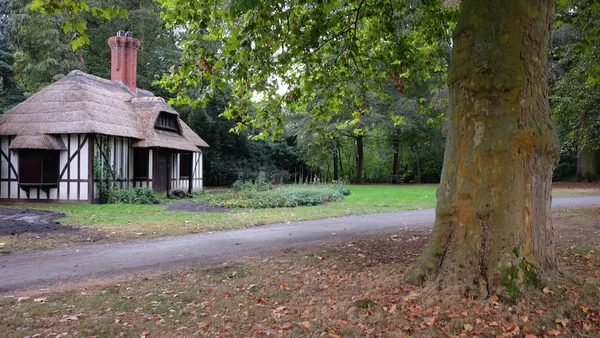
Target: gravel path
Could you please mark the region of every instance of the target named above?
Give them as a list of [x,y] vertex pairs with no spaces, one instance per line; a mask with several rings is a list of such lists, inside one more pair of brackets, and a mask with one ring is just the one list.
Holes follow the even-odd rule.
[[[434,209],[426,209],[382,214],[358,215],[321,220],[297,222],[262,226],[245,229],[188,235],[125,243],[80,246],[71,248],[40,251],[19,252],[6,256],[0,256],[0,292],[55,284],[62,282],[78,281],[128,272],[154,268],[169,268],[179,266],[204,266],[226,262],[240,257],[257,256],[293,249],[368,235],[380,234],[417,229],[430,229],[434,221]],[[557,198],[553,200],[553,207],[582,206],[600,204],[600,196],[583,196],[585,197]]]

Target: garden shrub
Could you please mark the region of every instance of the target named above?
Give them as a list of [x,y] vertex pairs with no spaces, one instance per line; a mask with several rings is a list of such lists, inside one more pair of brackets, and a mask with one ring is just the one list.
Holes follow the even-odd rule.
[[318,205],[333,201],[338,201],[343,199],[344,194],[349,194],[350,192],[346,187],[335,187],[324,185],[293,185],[291,186],[281,186],[274,189],[258,191],[253,191],[250,195],[242,190],[241,193],[234,194],[228,199],[212,202],[215,204],[226,207],[258,208],[295,207],[299,206]]
[[350,189],[346,187],[342,186],[340,186],[336,188],[341,195],[344,196],[349,196],[351,193]]
[[159,200],[155,194],[151,189],[145,188],[130,188],[128,189],[109,189],[107,196],[107,203],[112,204],[154,204],[159,203]]
[[238,193],[243,195],[248,198],[252,198],[254,194],[259,192],[268,191],[270,188],[270,184],[266,178],[265,173],[260,173],[255,180],[238,180],[234,183],[232,187],[234,191]]

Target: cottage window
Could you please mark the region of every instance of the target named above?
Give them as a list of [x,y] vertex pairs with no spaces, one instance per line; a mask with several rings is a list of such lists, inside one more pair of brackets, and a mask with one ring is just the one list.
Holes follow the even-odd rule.
[[180,160],[179,173],[180,178],[189,178],[191,170],[190,166],[191,160],[191,154],[189,153],[180,153],[179,156],[180,156]]
[[174,132],[179,132],[178,128],[177,117],[176,115],[167,113],[165,112],[160,112],[160,113],[155,125],[155,128]]
[[29,185],[56,185],[59,177],[59,151],[51,150],[35,150],[25,149],[23,150],[19,150],[19,183]]
[[142,179],[144,180],[148,178],[149,170],[149,150],[145,148],[135,148],[134,151],[134,179],[138,180]]

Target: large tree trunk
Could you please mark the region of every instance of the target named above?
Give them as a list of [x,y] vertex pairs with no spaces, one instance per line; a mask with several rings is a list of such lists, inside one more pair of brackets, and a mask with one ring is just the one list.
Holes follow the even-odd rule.
[[339,160],[339,151],[336,140],[335,142],[334,140],[333,153],[333,180],[337,182],[338,180],[339,182],[338,164]]
[[552,171],[559,157],[549,115],[546,66],[549,32],[554,13],[554,0],[465,0],[453,38],[453,53],[449,73],[450,105],[448,120],[448,134],[441,183],[437,193],[438,200],[435,224],[426,251],[406,277],[413,281],[430,280],[440,296],[455,294],[487,297],[494,294],[517,298],[526,284],[534,284],[556,268],[553,228],[550,216]]
[[339,165],[340,175],[341,179],[344,179],[343,161],[342,156],[342,152],[341,145],[338,141],[337,144],[336,142],[337,146],[339,157],[338,155]]
[[364,154],[363,135],[357,135],[356,138],[357,155],[356,156],[356,167],[357,167],[355,183],[358,184],[362,184],[363,170]]
[[600,179],[600,150],[591,150],[584,147],[578,152],[577,163],[577,175],[591,181]]
[[394,153],[393,158],[393,167],[392,174],[394,175],[398,175],[399,167],[400,146],[399,135],[399,130],[398,130],[393,140],[393,149]]

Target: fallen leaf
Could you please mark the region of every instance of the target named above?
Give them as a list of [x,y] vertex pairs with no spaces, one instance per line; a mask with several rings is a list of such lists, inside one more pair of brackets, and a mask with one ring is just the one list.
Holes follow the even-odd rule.
[[198,327],[199,328],[203,329],[208,327],[209,325],[209,323],[207,322],[197,322],[196,324]]
[[538,336],[531,334],[527,334],[526,333],[525,338],[538,338]]
[[279,326],[279,328],[283,330],[286,330],[291,328],[292,326],[292,324],[290,323],[286,323]]
[[524,322],[528,322],[528,317],[529,316],[525,315],[520,318],[522,322],[523,321]]
[[579,306],[584,313],[587,313],[589,311],[589,307],[585,306],[581,306],[581,305]]
[[311,326],[310,321],[306,321],[302,322],[297,322],[296,324],[302,327],[306,330],[309,330]]
[[542,291],[544,292],[542,293],[549,294],[554,294],[554,291],[550,290],[548,287],[544,287]]
[[559,330],[554,329],[546,332],[550,335],[557,336],[561,334],[561,331]]
[[559,323],[564,327],[566,327],[569,322],[569,319],[564,318],[562,319],[557,319],[556,318],[555,323],[559,324]]
[[473,326],[470,324],[464,324],[463,327],[466,331],[470,331],[473,330]]
[[74,315],[63,315],[62,319],[58,321],[63,323],[65,322],[74,321],[78,321],[78,316]]

